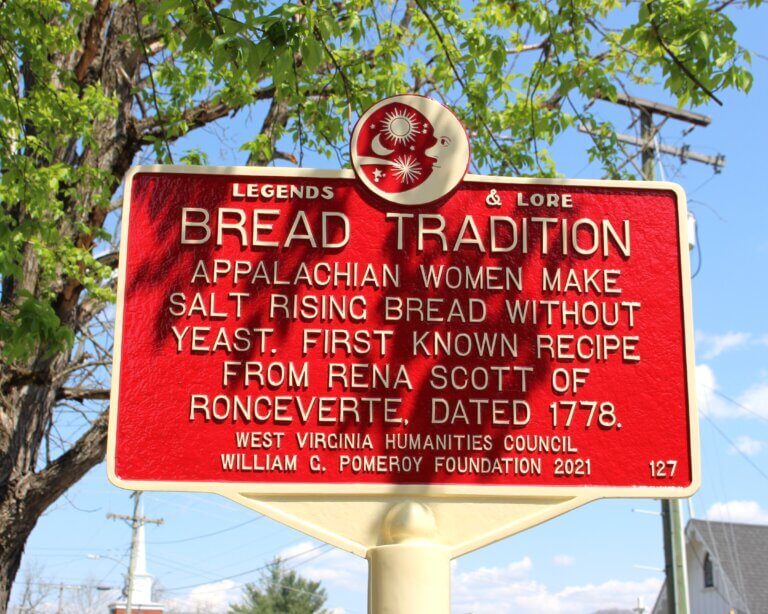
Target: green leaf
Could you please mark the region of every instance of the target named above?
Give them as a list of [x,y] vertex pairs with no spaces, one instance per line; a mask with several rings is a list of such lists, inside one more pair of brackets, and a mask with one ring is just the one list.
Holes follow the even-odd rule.
[[709,34],[703,30],[698,31],[698,37],[705,51],[709,51],[710,47],[711,40]]
[[290,49],[285,48],[277,53],[274,63],[272,73],[273,84],[277,87],[285,83],[294,83],[293,59],[293,55]]
[[325,61],[325,52],[320,42],[310,36],[302,42],[301,53],[304,66],[309,70],[313,71]]

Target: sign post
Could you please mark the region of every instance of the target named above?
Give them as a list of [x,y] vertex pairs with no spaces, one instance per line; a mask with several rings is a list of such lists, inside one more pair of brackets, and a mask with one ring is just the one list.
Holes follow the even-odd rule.
[[450,550],[440,543],[436,523],[430,507],[409,500],[395,505],[387,513],[382,527],[383,543],[369,549],[367,556],[370,570],[369,612],[383,614],[427,612],[450,612]]
[[466,175],[470,149],[460,122],[440,104],[417,96],[400,96],[377,103],[357,122],[350,148],[354,171],[154,166],[133,168],[126,182],[108,456],[110,480],[126,488],[217,492],[318,538],[369,559],[371,612],[449,611],[449,560],[601,497],[678,497],[691,495],[699,483],[698,435],[692,383],[693,355],[684,193],[674,184],[521,179]]

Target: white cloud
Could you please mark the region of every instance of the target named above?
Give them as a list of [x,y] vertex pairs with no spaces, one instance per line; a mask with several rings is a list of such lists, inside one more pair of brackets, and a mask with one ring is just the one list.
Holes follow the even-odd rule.
[[165,601],[166,607],[183,611],[198,612],[205,612],[213,614],[227,613],[229,604],[239,601],[241,597],[241,585],[231,580],[221,581],[202,585],[194,588],[187,595]]
[[598,609],[625,608],[629,609],[635,606],[639,597],[646,603],[654,604],[662,583],[661,578],[652,577],[641,581],[623,581],[611,580],[595,585],[591,584],[579,587],[567,587],[556,595],[565,603],[580,605],[581,609],[573,611],[578,612],[593,612]]
[[768,383],[762,382],[749,387],[737,400],[740,404],[748,409],[739,408],[744,415],[757,415],[763,418],[768,418]]
[[[365,560],[337,549],[327,550],[324,545],[317,542],[305,541],[285,549],[279,553],[280,558],[289,560],[285,564],[291,569],[295,569],[302,577],[323,583],[327,590],[330,584],[335,584],[346,591],[352,590],[367,591],[367,565]],[[186,612],[202,612],[213,614],[223,614],[228,612],[228,604],[241,601],[243,584],[230,580],[203,585],[195,588],[187,595],[169,600],[165,603],[170,608]],[[327,607],[330,614],[345,614],[345,610],[328,602]]]
[[702,414],[711,417],[758,417],[768,419],[768,382],[761,382],[753,385],[737,397],[730,401],[719,392],[719,387],[714,372],[708,364],[700,364],[695,367],[696,393],[699,410]]
[[461,572],[457,569],[454,573],[454,577],[461,585],[474,584],[492,585],[498,583],[502,583],[511,579],[520,579],[526,577],[532,566],[532,562],[529,557],[525,557],[519,561],[513,562],[504,567],[481,567],[471,571],[465,572]]
[[304,577],[327,585],[334,584],[346,590],[362,591],[367,589],[367,563],[364,559],[339,549],[334,549],[323,551],[317,551],[317,543],[303,542],[280,552],[281,558],[295,557],[288,561],[291,567],[302,565],[296,570]]
[[708,520],[754,524],[768,524],[768,510],[763,509],[758,502],[749,500],[735,500],[726,502],[717,502],[710,507],[707,511],[706,516]]
[[323,546],[323,544],[309,541],[305,541],[293,545],[284,549],[278,554],[279,558],[285,561],[292,566],[296,563],[318,555],[320,550]]
[[575,562],[575,557],[571,555],[565,554],[558,554],[553,557],[553,561],[554,565],[559,566],[572,566]]
[[744,435],[737,438],[730,452],[733,454],[740,452],[748,456],[752,456],[759,453],[768,446],[768,442],[754,439],[746,435]]
[[709,335],[698,330],[695,337],[697,346],[701,351],[701,358],[705,360],[710,360],[729,350],[747,345],[752,339],[752,335],[748,333],[729,332],[721,335]]
[[696,393],[699,411],[706,416],[728,416],[733,415],[733,409],[724,399],[717,394],[718,386],[714,372],[710,366],[705,364],[700,364],[695,367]]
[[[696,391],[699,409],[704,414],[711,417],[755,417],[768,418],[768,382],[764,381],[754,384],[731,401],[720,394],[714,371],[708,364],[698,364],[695,369],[696,381]],[[709,348],[702,352],[702,358],[708,360],[717,356],[728,349],[747,344],[768,344],[768,336],[753,339],[749,333],[729,333],[719,336],[709,336],[697,331],[697,344]]]
[[531,559],[526,557],[505,567],[484,567],[473,571],[453,573],[452,607],[454,612],[471,612],[475,614],[537,614],[544,612],[555,614],[588,614],[600,609],[615,608],[631,609],[640,597],[647,603],[654,603],[661,584],[661,578],[650,578],[640,581],[625,581],[611,580],[598,584],[566,587],[559,591],[552,591],[544,584],[527,577],[532,569]]
[[[494,614],[590,614],[601,609],[617,608],[632,609],[640,597],[647,603],[654,603],[661,585],[660,578],[649,578],[638,581],[610,580],[578,586],[568,586],[556,591],[551,590],[546,584],[530,578],[533,568],[531,557],[524,557],[505,566],[493,567],[486,566],[464,571],[456,561],[452,561],[452,611],[457,613]],[[367,591],[367,564],[363,559],[334,548],[298,567],[298,571],[304,577],[323,582],[328,589],[333,583],[339,588],[363,592]],[[241,585],[230,580],[199,586],[184,597],[173,600],[166,605],[182,611],[222,614],[227,611],[227,604],[239,601],[241,594]],[[300,560],[303,553],[309,558],[317,556],[316,543],[303,542],[279,553],[284,557],[299,554],[290,563]],[[574,564],[575,559],[570,555],[561,554],[553,558],[558,565]],[[328,603],[330,614],[345,614],[345,610]]]

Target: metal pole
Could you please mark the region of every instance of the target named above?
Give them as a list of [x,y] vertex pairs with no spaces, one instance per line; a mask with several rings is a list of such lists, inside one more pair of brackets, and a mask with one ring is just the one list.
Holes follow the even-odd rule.
[[[662,500],[661,505],[664,539],[666,587],[668,610],[671,614],[688,614],[687,593],[687,578],[685,562],[685,547],[682,526],[682,516],[679,500]],[[641,106],[640,113],[642,148],[642,169],[645,180],[651,181],[655,179],[655,156],[652,144],[654,136],[654,129],[652,121],[652,110]]]
[[673,545],[674,567],[674,572],[673,574],[679,614],[688,614],[689,610],[688,601],[688,580],[687,575],[685,541],[682,520],[681,500],[677,499],[669,501],[669,507],[671,518],[671,525],[672,533],[671,540]]
[[[667,612],[671,614],[679,614],[675,579],[674,552],[674,545],[672,541],[672,516],[670,506],[670,500],[661,500],[661,511],[663,527],[663,535],[665,566],[667,607]],[[652,113],[645,108],[640,108],[640,117],[642,148],[642,170],[644,179],[648,181],[655,181],[655,155],[652,147],[653,133]]]
[[126,614],[132,614],[132,598],[136,560],[138,530],[140,525],[141,520],[139,515],[140,507],[140,501],[141,491],[135,491],[133,495],[134,499],[134,508],[132,522],[132,536],[129,565],[128,574],[126,604]]
[[651,112],[641,107],[640,114],[642,148],[642,168],[644,180],[651,181],[655,180],[655,156],[653,148],[653,143],[654,131]]
[[677,614],[676,588],[674,568],[674,559],[672,537],[672,516],[670,506],[670,500],[661,500],[661,507],[663,534],[666,584],[665,585],[667,601],[667,612],[670,614]]
[[438,543],[437,526],[432,512],[428,506],[410,500],[394,505],[385,517],[382,528],[382,544],[368,550],[369,570],[369,614],[450,614],[450,555],[447,547]]
[[686,564],[684,532],[682,528],[682,519],[681,502],[677,500],[662,500],[662,513],[664,537],[666,584],[667,599],[669,606],[668,611],[672,614],[688,614],[689,610],[688,603],[688,584]]

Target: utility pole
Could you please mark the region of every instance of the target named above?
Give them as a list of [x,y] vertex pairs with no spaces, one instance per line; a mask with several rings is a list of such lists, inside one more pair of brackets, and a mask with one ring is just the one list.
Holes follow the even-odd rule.
[[[620,141],[641,147],[642,175],[646,181],[655,181],[656,152],[677,155],[683,163],[692,160],[713,166],[717,174],[725,164],[724,156],[708,156],[690,151],[687,147],[681,148],[666,146],[660,148],[655,145],[658,130],[653,121],[654,114],[688,123],[694,126],[708,126],[712,120],[707,116],[679,109],[651,101],[620,94],[615,103],[639,110],[640,117],[641,139],[619,134],[615,136]],[[668,614],[689,614],[688,587],[684,533],[682,523],[681,503],[679,499],[661,501],[661,508],[664,542],[667,607]]]
[[[685,543],[675,538],[682,533],[682,516],[680,512],[679,500],[662,499],[661,504],[665,560],[666,587],[668,608],[669,614],[688,614],[687,579],[685,560]],[[655,138],[653,120],[653,111],[647,107],[638,105],[640,115],[641,137],[643,141],[642,158],[642,168],[644,180],[655,181],[655,152],[651,145]]]
[[[712,166],[717,174],[725,165],[725,159],[723,155],[711,156],[691,151],[687,145],[680,148],[667,145],[656,146],[654,140],[658,130],[653,123],[653,114],[661,115],[667,118],[685,122],[694,126],[707,127],[711,122],[711,118],[704,115],[683,110],[670,106],[639,98],[619,94],[614,102],[621,105],[636,109],[640,112],[641,130],[641,138],[623,134],[615,134],[616,138],[620,142],[640,147],[643,161],[642,172],[644,179],[651,180],[655,177],[654,166],[654,151],[678,157],[681,162],[694,161]],[[580,126],[578,130],[591,134],[595,134],[584,126]],[[601,99],[610,102],[608,98]]]
[[126,614],[132,614],[132,604],[134,588],[134,579],[136,567],[137,546],[138,542],[139,529],[148,523],[160,525],[165,521],[162,519],[153,519],[144,517],[141,513],[140,503],[141,491],[135,491],[131,496],[134,498],[134,506],[133,515],[129,516],[110,513],[106,517],[109,519],[126,521],[132,529],[132,536],[128,574],[126,593]]
[[[682,515],[679,499],[662,499],[661,504],[665,559],[666,589],[669,614],[689,614],[687,575],[685,557],[685,543],[683,538]],[[645,108],[640,107],[641,137],[646,144],[642,153],[642,166],[644,178],[650,181],[655,180],[655,151],[647,145],[655,138],[652,113]]]

